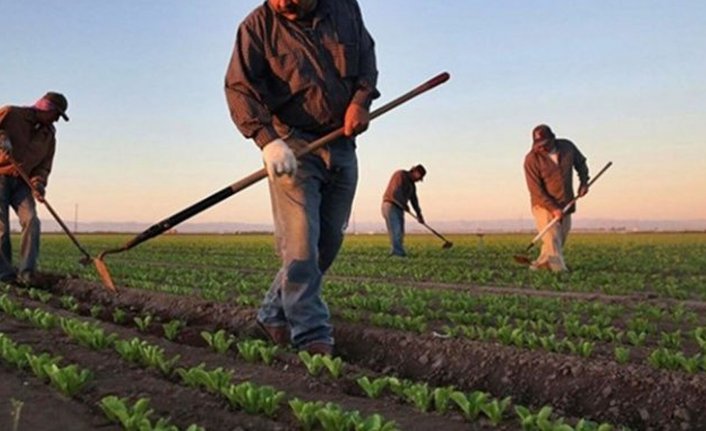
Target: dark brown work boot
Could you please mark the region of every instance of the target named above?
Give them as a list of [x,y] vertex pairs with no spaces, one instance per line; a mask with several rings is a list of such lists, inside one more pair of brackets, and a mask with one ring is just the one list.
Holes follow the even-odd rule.
[[312,355],[318,354],[332,356],[333,354],[333,345],[321,342],[313,342],[308,344],[301,349],[306,351]]
[[269,341],[276,345],[283,347],[288,347],[290,340],[289,329],[285,326],[278,326],[266,325],[258,320],[256,320],[257,326],[260,330],[262,334],[266,336]]

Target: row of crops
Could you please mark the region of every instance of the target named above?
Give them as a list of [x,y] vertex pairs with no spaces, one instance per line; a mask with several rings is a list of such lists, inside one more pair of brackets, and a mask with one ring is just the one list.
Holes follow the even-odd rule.
[[[354,333],[372,327],[384,334],[369,354],[345,343],[356,338],[341,336],[343,357],[311,357],[264,344],[239,333],[240,328],[215,320],[203,327],[192,321],[119,302],[32,290],[22,300],[37,305],[37,311],[9,305],[19,292],[0,300],[4,315],[44,330],[59,331],[72,343],[116,353],[122,360],[145,367],[165,379],[217,396],[227,409],[286,422],[298,429],[407,429],[391,411],[389,403],[408,406],[445,429],[445,418],[461,419],[486,429],[570,430],[613,429],[618,426],[697,429],[703,421],[694,415],[695,400],[703,396],[698,388],[706,375],[706,256],[706,234],[573,234],[566,254],[572,271],[566,274],[536,273],[515,264],[511,257],[530,240],[524,235],[477,235],[451,236],[455,247],[444,251],[432,236],[408,236],[409,259],[388,258],[386,237],[380,236],[349,236],[326,280],[323,293],[338,328]],[[279,265],[270,235],[173,235],[160,237],[126,253],[109,257],[107,261],[116,284],[144,291],[194,298],[240,310],[255,310]],[[634,395],[657,410],[663,403],[666,410],[651,412],[625,397],[593,403],[611,407],[573,409],[581,403],[563,396],[550,397],[551,389],[530,392],[527,379],[491,384],[481,376],[464,380],[443,379],[442,375],[461,377],[456,371],[436,369],[446,359],[413,358],[413,368],[396,363],[392,355],[370,353],[386,344],[397,333],[405,340],[437,340],[453,351],[456,344],[471,353],[490,348],[513,355],[479,354],[520,363],[503,363],[501,368],[509,371],[533,358],[552,359],[546,364],[579,363],[612,370],[608,380],[615,383],[628,376],[636,382],[669,382],[677,386],[663,390],[673,398],[661,403],[658,392]],[[384,402],[366,410],[311,397],[270,384],[239,379],[240,365],[185,363],[180,351],[190,346],[279,371],[300,372],[361,397]],[[95,282],[94,289],[101,290],[94,268],[78,266],[72,245],[61,236],[43,236],[42,270]],[[146,400],[123,394],[105,394],[115,411],[150,411]],[[78,238],[91,250],[103,250],[125,242],[127,235],[89,235]],[[532,359],[535,368],[548,374],[536,378],[546,386],[559,374],[565,384],[574,384],[564,366],[547,370]],[[620,388],[600,388],[601,382],[578,381],[584,393],[595,389],[606,397],[619,394]],[[53,310],[88,317],[89,323],[43,314]],[[262,387],[262,408],[238,404],[235,397],[258,398]],[[131,328],[130,334],[107,334],[105,324]],[[168,425],[169,413],[156,407],[152,420]],[[169,356],[153,337],[177,344]],[[480,364],[468,370],[493,375]],[[679,382],[689,382],[677,397]],[[431,346],[433,341],[420,342],[419,346]],[[418,367],[429,367],[428,371],[413,371]]]

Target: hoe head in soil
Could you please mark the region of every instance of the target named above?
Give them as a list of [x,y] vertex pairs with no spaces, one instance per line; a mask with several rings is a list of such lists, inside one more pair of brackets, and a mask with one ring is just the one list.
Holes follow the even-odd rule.
[[83,257],[80,261],[81,264],[86,265],[93,263],[96,270],[101,280],[103,285],[110,291],[117,294],[117,289],[113,281],[107,266],[101,258],[94,258],[89,255]]

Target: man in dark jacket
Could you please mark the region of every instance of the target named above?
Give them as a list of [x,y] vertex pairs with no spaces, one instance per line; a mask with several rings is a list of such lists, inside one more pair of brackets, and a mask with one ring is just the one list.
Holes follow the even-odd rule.
[[387,229],[391,244],[391,250],[390,255],[403,257],[407,255],[403,245],[404,233],[404,213],[409,210],[408,202],[410,202],[416,213],[416,218],[420,223],[424,223],[424,220],[417,196],[415,182],[422,181],[426,173],[426,169],[420,164],[413,167],[409,170],[398,170],[392,176],[383,197],[382,208],[382,214],[385,220]]
[[[261,149],[268,174],[277,249],[282,261],[282,265],[262,303],[256,319],[260,326],[278,345],[292,343],[295,347],[314,353],[332,353],[334,341],[329,311],[321,296],[322,276],[333,262],[340,248],[350,213],[358,176],[354,136],[368,128],[370,102],[380,95],[376,89],[377,73],[373,39],[365,28],[358,4],[355,0],[269,0],[252,12],[239,26],[234,50],[226,76],[226,94],[233,121],[244,136],[253,139]],[[310,142],[340,127],[344,129],[344,136],[321,150],[296,159],[295,152]]]
[[585,157],[572,142],[566,139],[557,139],[549,126],[543,124],[534,128],[532,133],[533,143],[532,148],[525,158],[524,165],[525,176],[531,199],[532,211],[537,229],[540,231],[555,218],[561,219],[542,237],[543,243],[539,257],[531,264],[530,269],[547,269],[558,272],[567,270],[563,254],[563,248],[571,228],[571,215],[575,210],[575,205],[562,214],[562,210],[574,197],[572,175],[574,168],[578,174],[579,180],[578,196],[584,196],[588,191],[589,173]]
[[[42,201],[52,166],[56,143],[54,123],[60,118],[69,121],[66,112],[69,103],[61,93],[49,92],[30,107],[5,106],[0,109],[0,131],[5,134],[7,145],[0,155],[0,281],[25,284],[32,284],[39,254],[40,224],[36,210],[35,199]],[[9,213],[10,206],[16,211],[22,230],[20,257],[18,271],[13,267],[10,236]],[[32,183],[39,193],[34,196],[29,186],[24,182],[8,159],[9,154],[29,177]]]

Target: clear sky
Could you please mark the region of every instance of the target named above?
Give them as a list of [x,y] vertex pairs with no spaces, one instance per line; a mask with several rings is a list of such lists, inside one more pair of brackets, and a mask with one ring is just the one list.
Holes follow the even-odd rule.
[[[444,70],[453,76],[448,83],[377,119],[359,140],[360,181],[353,212],[358,222],[382,220],[379,214],[381,195],[393,170],[423,162],[429,173],[417,189],[427,221],[507,219],[531,218],[522,168],[523,159],[530,146],[530,129],[545,121],[561,136],[573,140],[587,157],[594,173],[610,160],[614,165],[582,203],[578,217],[661,219],[706,219],[706,1],[585,1],[359,0],[367,25],[377,44],[380,98],[377,107]],[[261,167],[259,149],[237,132],[229,117],[223,90],[223,79],[238,24],[260,1],[130,0],[112,1],[0,0],[0,104],[28,105],[48,90],[62,91],[69,98],[70,123],[58,123],[58,148],[47,196],[57,211],[71,220],[78,204],[80,221],[159,221]],[[194,222],[270,222],[268,189],[263,181],[197,217]]]

